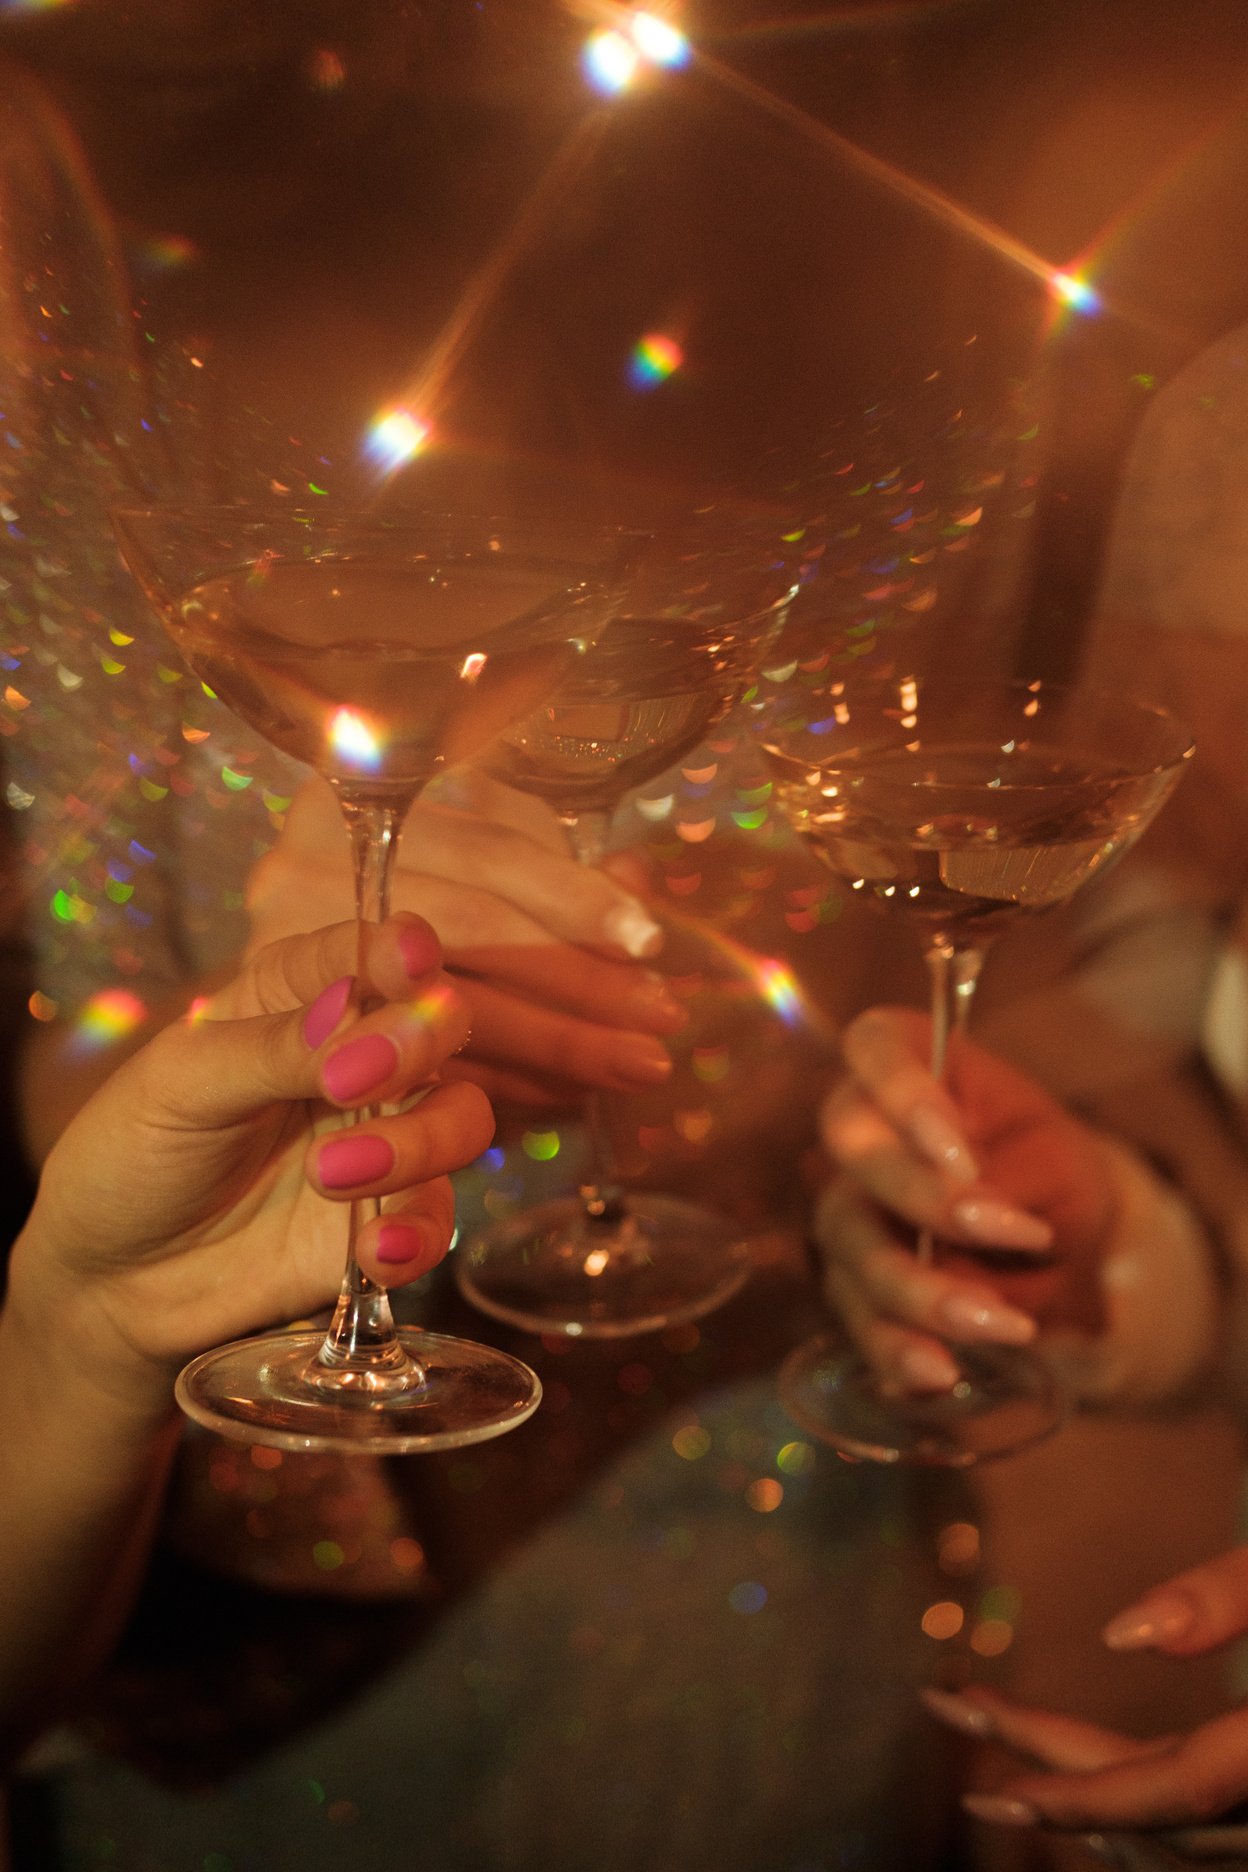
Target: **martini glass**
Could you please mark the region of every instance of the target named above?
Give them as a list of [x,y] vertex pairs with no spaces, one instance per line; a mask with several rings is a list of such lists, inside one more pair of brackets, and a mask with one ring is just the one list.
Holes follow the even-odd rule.
[[[739,551],[691,548],[642,558],[623,609],[545,703],[490,745],[483,762],[496,777],[549,803],[564,825],[577,861],[594,866],[604,857],[612,815],[627,793],[659,775],[694,748],[738,700],[784,622],[793,589],[782,564],[758,567]],[[589,1159],[579,1190],[487,1227],[456,1257],[456,1277],[464,1296],[489,1315],[533,1331],[606,1338],[642,1333],[699,1317],[731,1298],[749,1274],[749,1244],[723,1214],[661,1192],[623,1190],[614,1172],[601,1100],[591,1096],[586,1112]]]
[[[949,1033],[965,1029],[987,948],[1004,926],[1066,900],[1132,846],[1168,798],[1193,750],[1188,733],[1164,711],[1120,695],[1041,682],[1008,682],[943,690],[908,679],[889,684],[838,684],[804,700],[802,720],[764,728],[763,739],[785,816],[832,870],[872,904],[914,923],[931,977],[932,1071],[942,1075]],[[900,1399],[882,1393],[868,1363],[832,1336],[798,1347],[781,1370],[781,1393],[794,1418],[809,1431],[857,1458],[958,1467],[1025,1447],[1053,1431],[1066,1415],[1066,1399],[1041,1359],[1013,1348],[959,1346],[960,1379],[951,1392]],[[936,1253],[931,1235],[921,1235],[916,1250],[925,1261]]]
[[[188,665],[220,699],[283,751],[321,772],[336,792],[351,842],[360,923],[385,918],[399,832],[412,803],[435,772],[472,756],[507,724],[530,711],[601,627],[622,590],[636,542],[621,534],[584,534],[430,517],[386,521],[357,513],[240,507],[121,510],[113,518],[126,561]],[[540,1384],[526,1365],[492,1348],[395,1324],[386,1291],[363,1275],[355,1255],[359,1229],[376,1204],[353,1203],[349,1212],[346,1271],[329,1332],[287,1330],[234,1342],[193,1359],[177,1380],[177,1399],[188,1416],[229,1437],[288,1448],[404,1452],[442,1448],[490,1438],[524,1421],[540,1400]]]

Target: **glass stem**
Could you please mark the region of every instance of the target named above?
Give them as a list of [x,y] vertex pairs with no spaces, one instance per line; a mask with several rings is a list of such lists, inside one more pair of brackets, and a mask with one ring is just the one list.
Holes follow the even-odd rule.
[[[342,1385],[384,1393],[397,1383],[410,1387],[416,1367],[399,1341],[387,1292],[368,1278],[359,1267],[356,1246],[362,1226],[380,1211],[380,1199],[368,1198],[349,1204],[347,1259],[343,1281],[333,1319],[316,1359]],[[357,918],[363,943],[363,925],[383,921],[389,911],[390,885],[399,834],[410,800],[397,803],[353,800],[339,793],[339,801],[351,840]],[[376,1115],[372,1108],[350,1114],[346,1122],[353,1125]]]
[[[968,1025],[972,1003],[984,961],[983,946],[958,946],[948,942],[936,942],[926,952],[931,990],[931,1046],[930,1067],[934,1079],[944,1079],[949,1036],[964,1034]],[[936,1256],[933,1231],[925,1229],[918,1234],[916,1251],[920,1262],[930,1265]]]
[[[618,1223],[624,1215],[624,1201],[614,1166],[605,1119],[604,1100],[600,1094],[590,1093],[585,1104],[587,1157],[578,1191],[586,1216],[594,1221],[610,1225]],[[560,814],[577,863],[591,867],[600,865],[605,855],[611,820],[611,813],[604,809]]]

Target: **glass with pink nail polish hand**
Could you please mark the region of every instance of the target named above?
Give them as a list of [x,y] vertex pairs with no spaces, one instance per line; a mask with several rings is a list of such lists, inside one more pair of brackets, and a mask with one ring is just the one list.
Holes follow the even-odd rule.
[[[624,593],[639,541],[611,530],[521,526],[502,521],[296,508],[274,504],[132,509],[113,516],[125,560],[190,669],[223,701],[278,747],[323,774],[337,794],[351,842],[360,923],[385,918],[398,835],[413,801],[437,771],[470,757],[542,699],[595,637]],[[228,1437],[280,1447],[397,1453],[445,1448],[493,1437],[524,1421],[540,1402],[540,1383],[527,1365],[491,1347],[395,1324],[385,1289],[364,1276],[355,1253],[360,1230],[379,1205],[350,1203],[344,1282],[329,1331],[282,1330],[217,1348],[193,1360],[177,1379],[177,1401],[189,1416]]]
[[[1194,748],[1186,730],[1164,711],[1126,696],[1038,681],[982,685],[856,678],[808,692],[762,728],[762,738],[786,818],[848,887],[882,910],[908,917],[920,936],[931,977],[932,1071],[942,1076],[949,1034],[964,1030],[988,946],[1011,920],[1064,902],[1134,844],[1171,794]],[[1014,1346],[958,1345],[959,1381],[948,1391],[899,1397],[883,1390],[866,1359],[829,1334],[796,1349],[781,1372],[781,1392],[793,1416],[808,1431],[859,1459],[959,1467],[1025,1447],[1054,1431],[1066,1415],[1067,1401],[1043,1360]],[[920,1260],[932,1261],[936,1244],[927,1232],[916,1243]]]

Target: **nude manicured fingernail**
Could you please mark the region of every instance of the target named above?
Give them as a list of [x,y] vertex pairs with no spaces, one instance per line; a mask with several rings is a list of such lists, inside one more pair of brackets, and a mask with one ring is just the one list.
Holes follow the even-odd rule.
[[321,1184],[327,1189],[345,1189],[374,1182],[387,1175],[393,1168],[395,1159],[392,1146],[382,1138],[367,1134],[334,1137],[320,1147],[317,1157],[317,1171]]
[[623,1041],[618,1045],[611,1061],[611,1066],[617,1078],[630,1085],[641,1086],[665,1083],[673,1072],[673,1063],[670,1056],[658,1041],[641,1036]]
[[423,1231],[416,1227],[396,1222],[384,1224],[378,1233],[377,1260],[381,1263],[392,1265],[407,1264],[423,1257],[427,1250],[427,1240]]
[[348,1102],[380,1087],[395,1074],[400,1056],[393,1041],[383,1035],[371,1033],[350,1041],[329,1056],[322,1069],[322,1082],[330,1097],[340,1103]]
[[339,1024],[349,1005],[354,985],[354,976],[344,976],[324,989],[309,1007],[304,1018],[302,1030],[305,1043],[314,1051],[324,1042]]
[[898,1354],[898,1366],[907,1386],[919,1390],[948,1390],[957,1383],[960,1375],[957,1365],[951,1356],[934,1346],[907,1346]]
[[926,1687],[919,1691],[920,1699],[933,1715],[962,1734],[979,1738],[987,1737],[996,1733],[996,1724],[987,1712],[956,1695],[933,1687]]
[[651,971],[645,971],[634,987],[632,1001],[638,1021],[650,1025],[661,1032],[675,1032],[687,1026],[690,1018],[688,1010],[673,995],[664,977]]
[[983,1339],[1010,1344],[1026,1344],[1035,1337],[1037,1329],[1034,1320],[1028,1315],[1001,1302],[985,1300],[976,1295],[957,1293],[948,1295],[939,1302],[937,1309],[940,1319],[949,1332],[958,1337]]
[[974,1817],[991,1824],[1020,1827],[1036,1826],[1040,1817],[1036,1809],[1025,1802],[1004,1796],[969,1794],[962,1797],[962,1807]]
[[1148,1648],[1181,1637],[1194,1623],[1195,1609],[1191,1602],[1178,1594],[1159,1595],[1151,1597],[1115,1616],[1103,1628],[1102,1639],[1109,1648],[1122,1651]]
[[398,933],[398,944],[405,971],[409,979],[416,980],[429,973],[440,964],[442,951],[438,940],[431,928],[418,924],[404,924]]
[[908,1132],[912,1140],[926,1158],[958,1181],[969,1183],[975,1181],[979,1173],[975,1160],[966,1141],[954,1125],[940,1112],[929,1106],[918,1106],[910,1114],[907,1121]]
[[966,1236],[985,1246],[1041,1251],[1052,1246],[1053,1232],[1048,1224],[1011,1204],[994,1197],[976,1196],[961,1199],[952,1207],[951,1216]]
[[662,946],[663,934],[661,927],[638,905],[618,906],[606,916],[603,927],[607,940],[623,948],[627,954],[640,958],[654,956]]

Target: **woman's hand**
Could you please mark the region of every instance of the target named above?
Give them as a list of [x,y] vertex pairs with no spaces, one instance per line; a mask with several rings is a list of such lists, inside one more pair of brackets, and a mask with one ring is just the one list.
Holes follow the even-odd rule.
[[[903,1392],[943,1390],[955,1383],[959,1369],[946,1341],[1023,1343],[1034,1338],[1038,1325],[1090,1334],[1101,1326],[1100,1255],[1115,1226],[1117,1190],[1109,1154],[1097,1135],[1065,1112],[1036,1085],[970,1041],[952,1041],[945,1084],[929,1072],[930,1023],[908,1008],[885,1008],[861,1014],[845,1031],[842,1053],[849,1073],[826,1101],[821,1118],[822,1140],[839,1173],[819,1203],[817,1231],[830,1296],[852,1337],[887,1385]],[[940,1242],[935,1265],[921,1265],[914,1252],[915,1231],[931,1229]]]
[[[538,1108],[575,1102],[587,1087],[637,1091],[664,1082],[672,1067],[662,1040],[682,1027],[686,1017],[659,974],[644,965],[661,947],[662,932],[641,901],[607,872],[576,864],[557,821],[538,803],[474,774],[471,813],[421,800],[409,816],[400,847],[392,900],[396,908],[420,911],[442,934],[448,968],[472,1013],[472,1042],[448,1069],[448,1077],[470,1077],[497,1101]],[[277,846],[255,868],[247,891],[254,944],[352,914],[348,849],[337,804],[325,783],[313,779],[298,793]]]
[[[1155,1829],[1156,1853],[1147,1858],[1148,1841],[1105,1843],[1127,1865],[1215,1862],[1248,1863],[1248,1827],[1242,1813],[1230,1813],[1248,1798],[1248,1708],[1233,1710],[1187,1733],[1141,1741],[1051,1712],[1026,1707],[977,1686],[955,1695],[929,1690],[923,1696],[932,1713],[966,1735],[1001,1742],[1046,1769],[1015,1775],[991,1794],[966,1796],[967,1809],[986,1821],[1018,1827],[1043,1826],[1111,1834],[1126,1829]],[[1175,1657],[1190,1657],[1215,1649],[1248,1633],[1248,1547],[1240,1547],[1169,1581],[1111,1620],[1102,1635],[1113,1650],[1153,1648]]]
[[[51,1364],[63,1355],[113,1391],[168,1401],[170,1374],[188,1357],[213,1344],[308,1314],[330,1304],[340,1285],[347,1237],[343,1202],[360,1195],[392,1199],[362,1232],[358,1258],[369,1276],[391,1287],[410,1281],[437,1263],[449,1245],[454,1219],[448,1173],[474,1160],[490,1141],[494,1121],[484,1094],[468,1083],[438,1084],[436,1075],[469,1034],[467,1005],[441,968],[441,946],[424,920],[407,915],[370,929],[349,923],[267,947],[205,1009],[163,1031],[122,1066],[81,1110],[48,1159],[33,1213],[13,1252],[5,1323],[44,1336]],[[371,1115],[347,1131],[338,1113],[365,1107]],[[373,1117],[371,1107],[397,1103],[399,1110]]]

